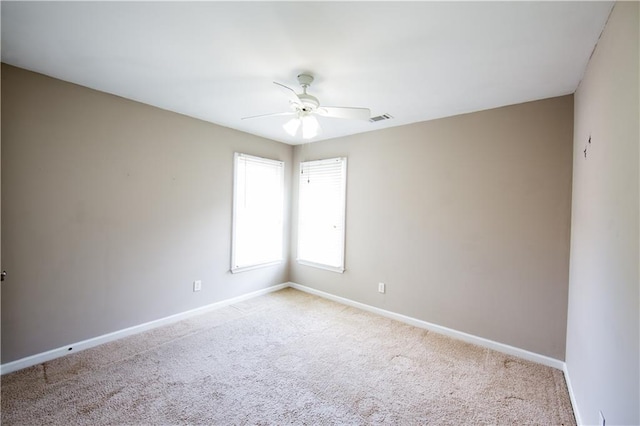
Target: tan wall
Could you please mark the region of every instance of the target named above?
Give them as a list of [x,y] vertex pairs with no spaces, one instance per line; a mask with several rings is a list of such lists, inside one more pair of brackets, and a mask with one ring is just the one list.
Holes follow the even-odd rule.
[[[2,363],[194,308],[287,281],[288,264],[230,275],[230,252],[233,152],[239,151],[286,161],[286,189],[289,194],[292,147],[39,75],[2,64],[2,261],[11,278],[2,284]],[[203,279],[203,291],[192,293],[192,280]]]
[[[287,265],[233,275],[228,273],[231,217],[232,153],[237,151],[283,159],[291,171],[291,147],[3,65],[5,122],[2,130],[3,262],[12,279],[4,284],[2,303],[2,363],[289,280]],[[343,275],[292,264],[292,280],[327,292],[560,359],[564,357],[567,292],[571,170],[572,96],[567,96],[295,147],[296,160],[348,155],[347,270]],[[191,292],[191,281],[202,278],[204,286],[202,293]],[[376,290],[378,281],[387,282],[387,293],[381,296]]]
[[[639,214],[640,72],[639,65],[640,12],[638,2],[617,2],[575,96],[575,112],[574,161],[570,284],[567,341],[567,367],[577,403],[575,408],[584,424],[599,424],[598,411],[602,411],[607,424],[640,424],[640,333]],[[587,158],[582,153],[586,146]]]
[[[1,176],[0,179],[0,271],[5,270],[2,266],[1,242],[2,239],[1,234],[1,210],[2,212],[1,205]],[[0,285],[0,345],[1,347],[2,331],[1,323],[2,313],[2,309],[1,294],[2,296],[1,283]],[[2,149],[1,138],[1,131],[0,134],[0,176],[1,174],[1,153]],[[2,69],[0,66],[0,100],[1,98],[1,79]],[[0,123],[2,123],[1,116],[1,101],[0,104]],[[0,362],[1,364],[1,357]]]
[[[564,360],[569,252],[573,97],[556,98],[400,127],[296,147],[294,152],[295,174],[300,160],[348,156],[346,263],[346,273],[340,274],[291,263],[291,280],[333,294],[555,358]],[[292,220],[296,220],[296,180],[294,176]],[[377,282],[387,283],[387,294],[377,293]],[[292,234],[294,260],[296,235],[294,226]]]

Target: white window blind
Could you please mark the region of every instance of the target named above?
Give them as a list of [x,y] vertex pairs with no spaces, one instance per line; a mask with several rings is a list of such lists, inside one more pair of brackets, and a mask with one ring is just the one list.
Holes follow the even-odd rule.
[[344,271],[346,184],[347,158],[334,158],[323,160],[304,162],[300,163],[298,221],[298,236],[297,259],[299,263],[343,273]]
[[248,155],[236,152],[234,159],[234,186],[231,271],[236,272],[270,264],[281,262],[283,258],[283,243],[284,183],[283,162]]

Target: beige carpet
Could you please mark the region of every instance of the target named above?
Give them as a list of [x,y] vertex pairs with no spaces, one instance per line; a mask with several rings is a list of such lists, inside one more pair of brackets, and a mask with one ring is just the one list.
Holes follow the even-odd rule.
[[519,424],[566,425],[575,423],[563,375],[560,371],[455,340],[291,289],[281,291],[23,370],[2,377],[1,392],[2,424],[8,425],[195,424],[241,425],[248,424],[391,424],[406,425]]

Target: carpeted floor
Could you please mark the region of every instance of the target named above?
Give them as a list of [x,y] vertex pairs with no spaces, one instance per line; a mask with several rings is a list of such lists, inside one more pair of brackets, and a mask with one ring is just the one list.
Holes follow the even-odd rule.
[[259,424],[381,424],[408,425],[519,424],[568,425],[575,423],[563,375],[561,371],[462,342],[291,289],[281,291],[13,373],[2,377],[1,388],[2,425],[205,424],[230,425]]

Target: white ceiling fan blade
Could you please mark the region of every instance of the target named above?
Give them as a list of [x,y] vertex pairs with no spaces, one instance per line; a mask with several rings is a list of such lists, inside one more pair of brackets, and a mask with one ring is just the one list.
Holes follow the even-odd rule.
[[371,111],[367,108],[343,107],[326,107],[322,106],[315,111],[322,116],[336,118],[349,119],[368,120],[371,116]]
[[241,120],[251,119],[267,117],[274,116],[289,116],[296,115],[296,113],[294,112],[282,112],[278,113],[273,113],[250,116],[241,118]]
[[299,98],[297,93],[291,88],[283,84],[274,81],[273,83],[283,88],[288,90],[289,92],[290,101],[295,104],[298,105],[302,105],[302,100]]

